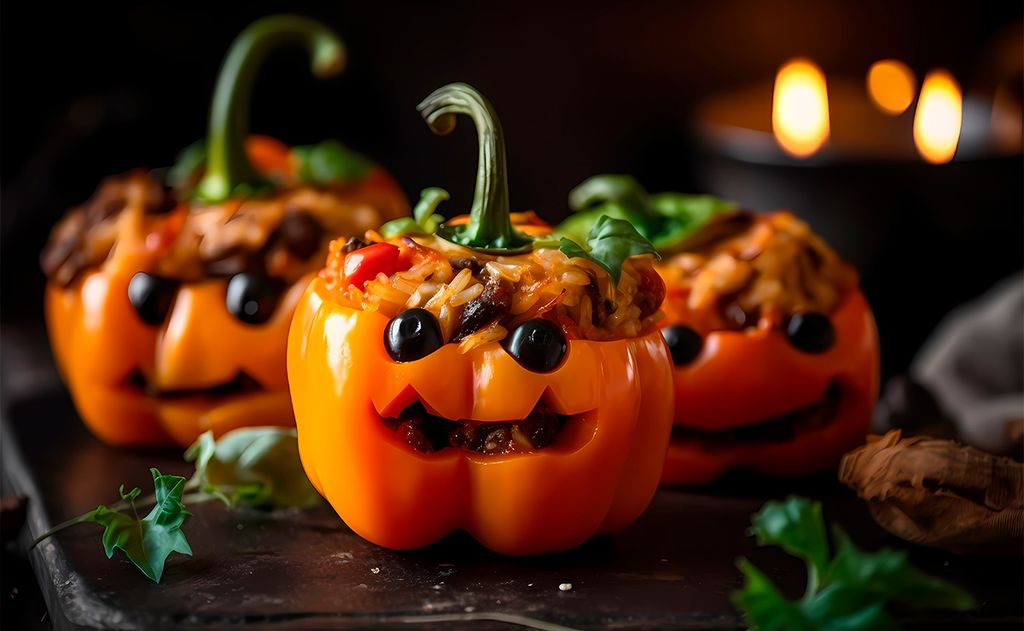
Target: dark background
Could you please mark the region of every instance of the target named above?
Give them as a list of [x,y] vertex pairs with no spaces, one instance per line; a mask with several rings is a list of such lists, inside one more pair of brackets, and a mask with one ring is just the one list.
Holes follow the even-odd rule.
[[[968,92],[986,94],[996,77],[1020,71],[1022,10],[1020,2],[929,2],[782,0],[772,2],[714,1],[449,3],[329,2],[165,3],[5,3],[0,18],[2,250],[3,380],[5,407],[13,394],[56,377],[44,345],[38,255],[50,228],[68,206],[85,200],[104,176],[139,166],[167,166],[181,148],[204,135],[208,102],[221,58],[235,35],[256,17],[283,11],[310,15],[335,27],[349,46],[349,66],[339,79],[314,81],[300,51],[283,51],[266,64],[253,97],[252,130],[300,144],[335,136],[387,166],[413,198],[423,186],[442,185],[454,194],[446,214],[466,207],[471,196],[477,150],[471,127],[464,122],[450,139],[435,138],[418,117],[414,106],[434,88],[456,79],[476,85],[497,106],[506,133],[513,209],[536,209],[553,220],[565,215],[567,191],[587,176],[602,172],[633,172],[648,189],[720,193],[750,206],[795,208],[862,269],[865,290],[879,317],[885,375],[901,373],[933,326],[948,310],[1022,267],[1022,165],[1020,157],[983,157],[938,168],[919,164],[837,164],[822,169],[756,166],[722,158],[693,133],[693,111],[702,98],[752,82],[769,80],[780,64],[796,54],[811,57],[831,76],[847,75],[860,81],[872,62],[889,56],[904,60],[920,76],[933,67],[949,68]],[[4,554],[4,621],[22,628],[41,617],[38,600],[15,606],[35,586],[30,574],[11,565],[24,562]]]
[[[720,163],[694,139],[692,110],[704,97],[755,81],[770,80],[780,63],[797,54],[812,57],[831,76],[862,77],[872,62],[887,57],[901,58],[921,76],[932,67],[948,67],[968,91],[991,89],[992,76],[1020,59],[1021,4],[1013,2],[846,2],[725,0],[716,2],[489,3],[287,2],[104,5],[82,2],[57,9],[44,3],[7,3],[3,8],[2,64],[3,300],[4,316],[38,321],[42,277],[35,261],[49,229],[66,207],[87,198],[102,177],[135,167],[169,165],[178,150],[204,135],[207,107],[220,60],[233,37],[254,18],[281,11],[307,14],[334,26],[349,45],[349,65],[342,77],[323,82],[311,78],[301,51],[282,51],[266,64],[253,97],[252,130],[300,144],[335,136],[389,167],[412,197],[424,186],[439,185],[453,192],[449,215],[470,200],[476,152],[471,126],[465,124],[448,140],[433,137],[413,108],[430,90],[453,80],[467,81],[482,90],[498,108],[507,135],[513,209],[535,208],[553,220],[565,215],[567,190],[589,175],[604,172],[633,172],[649,190],[705,191],[731,196],[748,206],[787,206],[797,210],[863,270],[865,288],[879,316],[887,375],[902,370],[933,325],[948,310],[1021,266],[1021,163],[1018,157],[948,167],[949,178],[924,165],[877,169],[871,165],[814,172]],[[947,188],[930,190],[932,181],[944,181]]]
[[465,124],[449,139],[434,138],[415,112],[414,105],[434,88],[452,80],[470,81],[495,103],[507,134],[513,209],[535,208],[553,220],[565,215],[567,190],[592,173],[633,172],[651,190],[705,191],[731,196],[748,206],[787,206],[797,210],[863,270],[865,288],[879,315],[887,375],[903,369],[926,334],[950,307],[979,293],[1021,265],[1021,164],[1019,157],[975,160],[946,167],[847,165],[814,171],[723,162],[693,134],[693,108],[707,96],[770,77],[781,63],[795,55],[811,56],[829,75],[861,78],[872,61],[890,56],[904,60],[921,76],[932,67],[950,68],[969,93],[990,91],[992,78],[1020,59],[1021,7],[1019,3],[744,1],[716,2],[496,3],[286,3],[74,5],[58,10],[43,3],[9,4],[3,8],[2,68],[3,306],[6,316],[38,320],[42,278],[35,261],[49,229],[66,207],[87,197],[103,176],[136,167],[170,164],[178,150],[203,135],[209,98],[221,58],[233,37],[254,18],[284,10],[319,18],[337,29],[349,47],[350,64],[342,77],[323,82],[311,78],[301,51],[283,51],[267,63],[253,97],[252,129],[298,144],[335,136],[389,167],[412,197],[424,186],[442,185],[454,194],[448,213],[464,207],[471,195],[476,153],[471,126]]

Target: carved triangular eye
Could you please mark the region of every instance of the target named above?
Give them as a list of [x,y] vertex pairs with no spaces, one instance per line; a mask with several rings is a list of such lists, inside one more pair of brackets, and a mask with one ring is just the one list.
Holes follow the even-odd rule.
[[551,372],[561,364],[567,351],[567,341],[560,327],[548,320],[538,318],[526,321],[514,329],[507,339],[506,350],[520,365],[534,372]]
[[405,310],[390,320],[385,330],[384,337],[385,348],[390,357],[397,362],[406,362],[418,360],[432,353],[444,345],[444,339],[438,322],[431,312],[420,308]]
[[227,311],[240,320],[248,324],[261,324],[269,320],[275,310],[284,286],[280,281],[258,274],[244,272],[233,275],[228,282],[225,299]]
[[146,323],[152,325],[158,325],[166,319],[174,300],[175,295],[179,287],[179,282],[142,272],[138,272],[130,279],[127,292],[129,300],[141,319]]

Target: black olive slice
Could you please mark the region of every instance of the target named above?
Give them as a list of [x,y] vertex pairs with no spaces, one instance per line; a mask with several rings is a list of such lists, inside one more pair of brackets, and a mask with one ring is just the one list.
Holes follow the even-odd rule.
[[384,343],[386,351],[395,362],[408,362],[417,360],[427,356],[443,346],[444,341],[439,324],[431,312],[421,308],[414,308],[400,313],[389,321],[384,331]]
[[158,325],[165,320],[173,302],[178,286],[178,282],[143,272],[138,272],[132,276],[129,282],[127,291],[129,300],[141,319],[146,323],[152,325]]
[[544,373],[552,371],[560,365],[567,351],[567,342],[564,334],[558,326],[548,320],[540,319],[527,320],[516,328],[507,339],[506,350],[519,364],[531,371]]
[[248,324],[261,324],[270,319],[276,308],[277,303],[284,288],[283,283],[274,279],[258,274],[243,272],[234,275],[228,281],[225,298],[225,302],[228,312],[241,321]]
[[808,312],[792,315],[787,322],[786,331],[790,343],[799,350],[809,353],[817,354],[826,352],[832,347],[835,341],[835,330],[829,318],[821,313]]
[[700,354],[703,344],[703,340],[698,332],[686,325],[676,325],[662,329],[662,334],[669,348],[673,362],[677,366],[689,364]]

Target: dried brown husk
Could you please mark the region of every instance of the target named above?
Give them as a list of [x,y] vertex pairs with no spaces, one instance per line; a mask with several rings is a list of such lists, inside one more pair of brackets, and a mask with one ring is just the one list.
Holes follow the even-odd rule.
[[846,454],[840,465],[839,479],[867,501],[875,521],[891,533],[914,543],[946,549],[957,553],[1015,555],[1024,555],[1024,464],[951,441],[921,436],[904,438],[898,429],[879,437],[870,437],[867,444]]

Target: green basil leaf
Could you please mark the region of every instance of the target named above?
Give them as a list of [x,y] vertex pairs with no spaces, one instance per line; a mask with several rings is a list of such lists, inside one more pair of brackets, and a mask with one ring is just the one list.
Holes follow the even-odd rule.
[[660,258],[653,246],[627,221],[602,215],[596,222],[586,240],[586,249],[576,242],[563,237],[559,243],[559,249],[570,258],[585,258],[594,262],[607,271],[617,285],[621,277],[621,268],[626,259],[632,256],[650,254]]
[[569,192],[569,205],[572,210],[580,212],[600,206],[607,202],[617,202],[623,205],[641,210],[649,206],[648,194],[632,176],[626,175],[600,175],[589,178]]
[[360,154],[349,149],[336,140],[327,140],[314,145],[297,146],[292,150],[299,162],[299,177],[302,181],[325,185],[338,182],[354,182],[363,179],[373,166],[372,162]]
[[649,195],[634,178],[624,175],[602,175],[589,178],[569,193],[569,205],[576,212],[555,228],[555,234],[582,243],[591,229],[602,215],[628,221],[663,254],[671,253],[685,241],[718,215],[735,212],[736,204],[705,195],[688,195],[677,193],[664,193]]
[[179,152],[173,166],[168,170],[166,178],[169,185],[173,188],[180,191],[190,191],[197,183],[200,170],[204,167],[206,160],[206,140],[198,140]]
[[391,220],[381,225],[378,231],[380,235],[386,239],[390,239],[399,236],[424,234],[420,225],[411,217],[402,217],[397,219]]
[[243,505],[256,508],[308,507],[320,502],[320,496],[308,481],[299,458],[295,429],[272,427],[238,428],[215,440],[210,432],[203,434],[186,452],[184,459],[195,462],[196,472],[194,476],[203,491],[215,495],[230,506]]
[[677,193],[661,193],[651,197],[651,206],[664,220],[657,234],[649,237],[659,250],[669,250],[697,232],[717,216],[734,212],[737,204],[707,195],[692,195]]
[[[116,549],[120,549],[147,577],[156,582],[160,581],[167,557],[173,552],[190,555],[192,551],[181,528],[189,513],[182,502],[185,480],[182,476],[162,475],[155,467],[151,471],[155,488],[156,503],[148,515],[140,520],[123,512],[100,506],[85,517],[82,521],[91,521],[104,527],[102,541],[107,558],[111,558]],[[122,486],[120,490],[123,499],[132,502],[139,494],[139,488],[125,494]]]
[[445,190],[435,187],[430,187],[421,191],[421,198],[413,210],[413,217],[405,217],[389,221],[382,225],[378,231],[385,239],[406,235],[425,235],[434,234],[445,218],[433,213],[441,202],[450,199],[449,193]]

